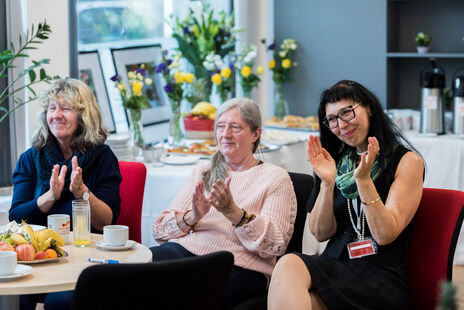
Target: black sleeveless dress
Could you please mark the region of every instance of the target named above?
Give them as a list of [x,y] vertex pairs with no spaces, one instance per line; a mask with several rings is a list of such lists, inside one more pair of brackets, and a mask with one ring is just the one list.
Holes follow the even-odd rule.
[[[356,234],[351,224],[347,208],[347,201],[335,186],[334,199],[334,211],[337,223],[337,230],[334,236],[329,241],[325,250],[321,256],[311,256],[299,253],[293,253],[302,258],[310,272],[314,288],[329,309],[408,309],[410,300],[410,288],[408,276],[408,248],[412,224],[413,220],[398,237],[391,243],[385,246],[377,246],[378,254],[355,259],[349,259],[346,245],[356,239]],[[394,179],[396,169],[400,160],[409,150],[402,146],[398,146],[395,150],[391,159],[385,170],[375,183],[376,188],[383,202],[385,202],[391,185]],[[320,187],[320,179],[316,178],[315,187],[308,203],[308,212],[314,206]],[[366,224],[365,231],[365,236],[372,236]],[[350,212],[355,215],[353,208]]]

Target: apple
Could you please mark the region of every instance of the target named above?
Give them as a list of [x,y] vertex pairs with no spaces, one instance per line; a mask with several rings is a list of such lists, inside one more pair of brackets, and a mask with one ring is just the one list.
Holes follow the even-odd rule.
[[4,241],[0,241],[0,251],[15,251],[13,247],[7,242]]
[[35,259],[39,260],[46,259],[48,258],[48,254],[44,251],[40,251],[35,254]]
[[15,247],[15,250],[17,254],[18,261],[33,261],[35,257],[36,252],[32,245],[26,244],[22,244],[24,245],[19,245]]

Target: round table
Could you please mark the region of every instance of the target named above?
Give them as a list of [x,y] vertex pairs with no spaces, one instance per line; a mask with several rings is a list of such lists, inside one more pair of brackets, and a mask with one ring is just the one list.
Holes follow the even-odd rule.
[[74,290],[79,276],[82,270],[93,264],[88,261],[88,258],[108,259],[117,260],[123,263],[146,263],[152,261],[152,252],[145,246],[138,243],[131,249],[122,251],[110,251],[102,250],[96,247],[96,242],[103,239],[103,235],[99,234],[91,234],[91,243],[89,247],[76,247],[69,243],[62,248],[70,255],[55,262],[47,262],[29,265],[34,268],[32,274],[23,277],[12,281],[4,281],[0,282],[0,309],[19,309],[19,295],[24,294],[46,293],[70,290]]

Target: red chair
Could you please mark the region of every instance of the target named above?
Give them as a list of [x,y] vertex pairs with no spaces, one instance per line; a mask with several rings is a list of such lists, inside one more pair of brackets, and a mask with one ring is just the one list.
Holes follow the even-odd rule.
[[143,200],[145,183],[147,171],[146,167],[144,164],[137,162],[130,162],[120,161],[119,163],[122,180],[120,186],[121,208],[119,216],[116,222],[116,224],[129,226],[129,239],[141,243],[141,221]]
[[419,309],[424,310],[431,309],[435,309],[440,293],[440,282],[444,280],[452,281],[453,262],[456,245],[464,215],[464,192],[451,190],[424,188],[421,202],[416,215],[410,243],[409,254],[409,274],[412,292],[412,309]]

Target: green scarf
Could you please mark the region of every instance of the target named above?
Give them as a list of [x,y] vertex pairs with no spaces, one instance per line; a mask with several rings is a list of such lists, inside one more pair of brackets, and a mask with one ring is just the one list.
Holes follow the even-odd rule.
[[[346,198],[352,199],[358,197],[358,191],[356,183],[354,177],[355,163],[357,156],[356,152],[352,148],[347,148],[342,155],[342,156],[337,164],[337,169],[336,184],[342,195]],[[375,160],[370,172],[371,179],[375,182],[382,172],[379,161],[379,156]]]

